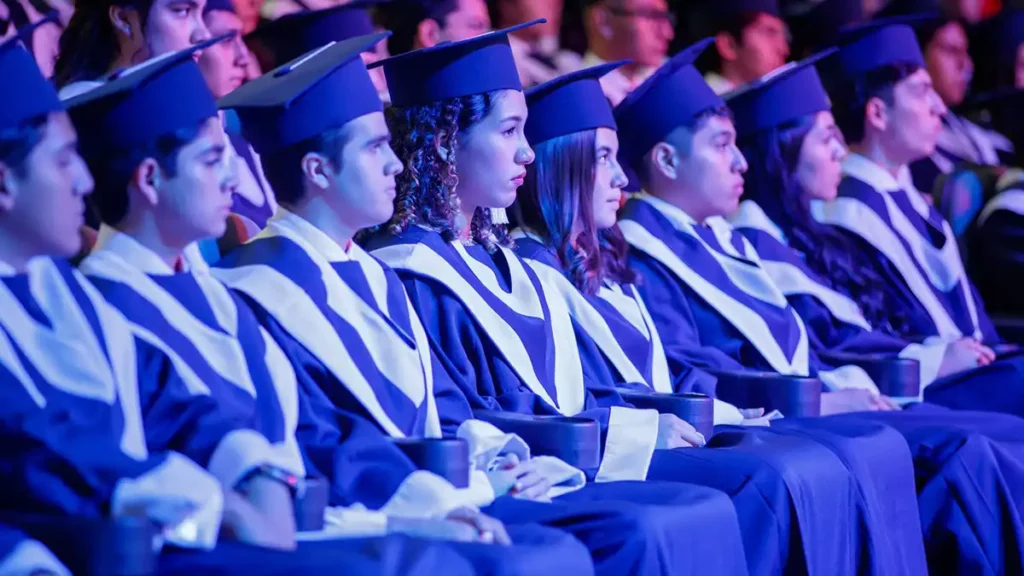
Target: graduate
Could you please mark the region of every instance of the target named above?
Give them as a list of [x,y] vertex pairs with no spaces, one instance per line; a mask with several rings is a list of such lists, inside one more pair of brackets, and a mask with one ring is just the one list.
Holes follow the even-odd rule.
[[933,153],[946,107],[935,92],[912,28],[906,24],[878,21],[849,32],[837,54],[823,62],[823,81],[832,98],[835,121],[852,150],[843,161],[843,177],[836,200],[813,203],[810,211],[816,221],[836,228],[852,239],[853,249],[861,252],[861,262],[869,262],[884,281],[893,316],[905,319],[897,332],[910,340],[938,337],[947,342],[971,337],[989,349],[1000,344],[1000,338],[966,274],[952,226],[924,199],[911,181],[908,165]]
[[[380,512],[369,519],[360,510],[331,509],[329,533],[366,535],[403,528],[388,518],[448,519],[476,529],[478,541],[490,538],[507,545],[508,539],[500,523],[478,514],[471,506],[482,504],[431,473],[413,470],[407,459],[366,421],[341,415],[334,435],[322,434],[299,407],[307,402],[301,391],[313,389],[311,383],[299,384],[289,359],[263,329],[243,302],[204,271],[184,270],[183,250],[192,243],[222,233],[232,175],[223,155],[225,140],[214,101],[188,49],[144,67],[68,102],[73,119],[83,134],[83,150],[101,189],[93,199],[104,222],[95,251],[82,262],[81,270],[91,277],[105,297],[122,311],[139,334],[166,353],[192,393],[214,399],[222,412],[249,416],[258,430],[278,448],[276,465],[260,469],[270,480],[306,476],[308,467],[331,482],[333,504],[364,507]],[[561,567],[573,567],[580,558],[585,570],[590,560],[573,553],[579,545],[555,531],[548,551],[542,544],[530,553],[567,562]],[[493,563],[507,563],[512,559],[508,552],[495,548]],[[490,564],[488,553],[475,549],[469,551]],[[363,426],[371,429],[369,434],[357,433]],[[535,529],[522,528],[531,539]],[[555,547],[564,543],[560,558]]]
[[[616,120],[622,140],[621,156],[636,168],[645,191],[627,202],[619,225],[630,245],[630,262],[644,280],[639,288],[661,336],[670,364],[691,362],[713,370],[766,370],[786,374],[817,375],[829,390],[822,395],[822,414],[895,409],[894,403],[874,391],[875,385],[859,367],[831,367],[820,361],[810,343],[807,326],[766,271],[752,245],[736,234],[721,217],[734,211],[742,191],[746,161],[734,142],[734,127],[722,102],[686,63],[692,54],[681,53],[670,66],[616,109]],[[790,427],[791,432],[816,422],[822,439],[852,420],[882,422],[898,430],[911,445],[919,491],[920,516],[932,567],[956,560],[970,567],[979,557],[1000,562],[999,535],[964,528],[961,514],[980,520],[986,513],[978,501],[967,501],[962,510],[950,504],[961,502],[959,494],[972,491],[976,480],[965,475],[961,463],[967,460],[1001,478],[1003,458],[1012,458],[1003,447],[975,434],[961,434],[955,426],[938,431],[935,421],[908,420],[900,413],[884,418],[861,416],[772,422],[772,428]],[[1002,498],[1009,497],[999,479],[985,487]],[[776,109],[774,103],[750,116],[760,120]],[[953,453],[932,450],[952,435],[947,445]],[[1009,505],[999,512],[1012,519],[1015,508]],[[968,445],[967,438],[976,443],[958,455],[954,449]],[[868,472],[877,474],[888,466],[884,461]],[[1019,422],[1009,418],[1001,421],[1010,430]],[[952,537],[964,546],[954,549],[947,544]],[[987,553],[979,556],[976,551],[979,546],[989,546]],[[787,105],[800,102],[788,93]],[[1001,456],[993,458],[988,450],[997,450]]]
[[[796,438],[781,439],[770,455],[760,455],[758,440],[744,435],[722,437],[727,450],[671,450],[705,443],[689,426],[674,416],[634,408],[622,400],[599,352],[572,319],[555,283],[565,281],[561,272],[526,262],[510,250],[500,212],[511,205],[535,155],[523,135],[528,112],[504,30],[468,40],[394,57],[383,64],[395,104],[386,112],[394,146],[406,169],[398,175],[394,216],[365,242],[369,252],[396,270],[418,314],[442,369],[446,370],[475,410],[501,410],[526,414],[579,416],[597,420],[603,431],[603,456],[596,480],[646,479],[697,483],[727,492],[740,517],[748,568],[757,573],[787,569],[819,572],[841,566],[854,570],[857,564],[854,497],[855,481],[836,455],[819,445]],[[814,523],[830,517],[828,537]],[[795,538],[804,546],[790,547]],[[815,499],[802,497],[811,490]]]
[[[616,159],[618,144],[612,110],[603,97],[598,80],[613,64],[571,74],[527,92],[530,116],[525,131],[537,155],[512,210],[513,220],[522,223],[513,233],[518,254],[564,272],[573,285],[563,292],[574,318],[593,339],[624,387],[668,393],[686,389],[686,383],[670,374],[658,330],[635,284],[644,281],[627,264],[628,245],[615,222],[626,175]],[[911,461],[908,453],[897,459],[881,455],[902,442],[896,432],[873,425],[847,426],[837,435],[811,421],[797,430],[752,428],[744,433],[762,442],[764,452],[771,453],[779,435],[794,434],[806,439],[811,435],[841,456],[857,477],[861,492],[868,495],[860,501],[868,540],[889,545],[868,544],[872,550],[870,571],[925,569],[920,534],[916,530],[902,531],[894,539],[888,526],[917,524],[917,509],[904,503],[914,500]],[[762,410],[741,410],[716,399],[716,423],[757,423]],[[569,116],[563,111],[571,105],[580,111]]]
[[701,68],[706,68],[705,79],[716,93],[723,94],[758,78],[785,64],[790,53],[787,27],[782,17],[778,0],[721,0],[711,4],[711,33],[715,38],[715,49],[704,52],[703,59],[709,61]]
[[[591,548],[599,574],[637,573],[728,572],[743,568],[742,562],[709,560],[700,551],[712,541],[678,542],[674,536],[693,522],[704,522],[717,547],[740,546],[732,504],[721,494],[699,486],[631,484],[626,486],[590,485],[580,488],[584,474],[552,458],[528,458],[530,448],[474,418],[465,398],[431,352],[429,340],[397,276],[351,241],[357,230],[382,224],[392,214],[395,177],[403,168],[388,144],[389,136],[382,109],[364,65],[355,55],[384,35],[375,35],[328,47],[300,58],[287,75],[268,74],[221,101],[221,106],[237,110],[247,135],[253,140],[277,189],[297,192],[282,195],[283,209],[254,240],[230,253],[214,270],[215,275],[245,297],[294,364],[317,382],[307,401],[318,428],[326,431],[338,427],[332,420],[338,411],[355,413],[377,424],[375,432],[397,438],[455,436],[469,440],[475,463],[484,471],[498,470],[503,460],[513,465],[484,479],[486,491],[499,498],[484,510],[508,521],[541,521],[575,534]],[[298,76],[308,66],[313,72]]]
[[0,525],[0,576],[21,576],[27,574],[33,576],[70,576],[70,572],[47,548],[37,541],[31,539],[19,531],[5,525]]
[[[53,87],[42,77],[30,54],[16,40],[0,45],[0,73],[20,87],[0,97],[0,293],[6,312],[0,320],[0,370],[12,385],[5,387],[0,412],[5,463],[0,473],[4,486],[2,508],[13,512],[90,517],[142,515],[160,527],[165,545],[160,565],[172,573],[179,570],[242,568],[255,573],[322,571],[344,565],[383,570],[405,574],[409,569],[425,575],[443,568],[468,575],[473,569],[447,547],[420,544],[403,538],[356,539],[324,547],[303,544],[306,556],[281,552],[295,547],[294,536],[287,534],[288,519],[263,512],[256,505],[257,493],[269,494],[277,484],[256,473],[240,484],[223,484],[244,461],[260,463],[255,450],[230,452],[243,438],[258,446],[258,434],[237,428],[216,446],[217,433],[229,428],[207,418],[198,423],[193,416],[217,413],[211,401],[182,392],[169,359],[142,339],[135,338],[127,321],[78,273],[62,260],[79,250],[85,199],[94,183],[77,150],[77,135]],[[182,453],[151,445],[143,424],[143,409],[200,424],[211,450],[220,462],[206,470]],[[211,551],[203,554],[180,552],[183,547]],[[187,437],[168,443],[187,448]],[[187,450],[201,457],[201,449]]]

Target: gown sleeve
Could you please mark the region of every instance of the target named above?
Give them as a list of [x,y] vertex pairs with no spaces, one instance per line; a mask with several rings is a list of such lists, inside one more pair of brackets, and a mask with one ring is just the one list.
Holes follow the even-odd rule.
[[70,572],[47,548],[37,541],[31,539],[14,528],[4,525],[0,525],[0,576],[23,576],[45,571],[60,576],[70,576]]

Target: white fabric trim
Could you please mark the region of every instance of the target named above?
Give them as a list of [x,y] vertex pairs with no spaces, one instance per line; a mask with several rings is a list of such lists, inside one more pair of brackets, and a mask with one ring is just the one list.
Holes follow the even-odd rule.
[[51,572],[57,576],[71,576],[71,572],[56,558],[51,551],[38,541],[32,540],[26,538],[0,561],[0,576],[30,576],[38,571],[44,571]]
[[983,225],[991,215],[998,211],[1003,210],[1007,211],[1020,215],[1024,215],[1024,190],[1018,189],[1009,189],[1001,192],[989,201],[978,216],[978,226]]
[[265,464],[275,463],[274,452],[268,440],[254,430],[246,429],[236,429],[225,435],[218,444],[211,457],[207,467],[208,471],[226,487],[233,487],[251,470]]
[[920,367],[919,372],[922,395],[925,388],[937,379],[947,349],[950,344],[942,341],[929,344],[910,344],[899,353],[898,357],[917,360]]
[[473,501],[478,496],[470,491],[457,489],[445,479],[428,471],[416,470],[407,476],[385,505],[379,511],[388,516],[424,518],[441,518],[458,507],[478,507]]
[[788,245],[788,241],[783,231],[775,222],[770,219],[759,205],[754,200],[745,200],[739,203],[738,209],[733,215],[728,218],[733,228],[748,228],[758,230],[771,236],[783,244]]
[[818,372],[818,378],[831,390],[856,389],[862,389],[871,391],[878,395],[879,393],[877,386],[866,372],[858,366],[854,365],[845,365],[833,370],[827,371],[823,370]]
[[621,407],[612,407],[609,414],[608,427],[602,460],[595,479],[599,482],[607,482],[629,480],[645,480],[650,466],[651,459],[657,444],[659,424],[659,413],[655,410],[644,410]]
[[773,261],[763,261],[762,265],[775,283],[785,295],[808,295],[814,297],[826,307],[835,317],[844,322],[869,331],[872,329],[858,304],[848,297],[830,288],[810,279],[805,272],[798,267],[787,262]]
[[302,542],[331,540],[344,538],[384,536],[388,533],[388,516],[380,512],[353,507],[348,508],[340,507],[328,507],[325,511],[325,524],[323,529],[315,532],[300,532],[296,534],[296,539]]
[[164,527],[164,535],[167,540],[182,547],[208,549],[215,548],[219,532],[223,508],[222,486],[209,474],[192,461],[179,454],[171,452],[163,463],[138,478],[120,480],[115,488],[111,504],[111,516],[117,516],[141,509],[149,519]]
[[714,414],[713,419],[714,425],[738,425],[743,423],[744,419],[743,415],[737,407],[714,397],[713,402]]

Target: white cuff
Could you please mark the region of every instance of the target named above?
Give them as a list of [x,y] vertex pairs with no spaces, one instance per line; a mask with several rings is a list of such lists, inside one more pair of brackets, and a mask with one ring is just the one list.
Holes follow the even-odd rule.
[[938,374],[949,344],[941,342],[930,344],[910,344],[900,352],[899,357],[917,360],[920,365],[920,380],[922,394],[924,389],[938,378]]
[[181,547],[211,549],[215,547],[219,533],[223,509],[223,495],[221,485],[207,472],[186,457],[173,452],[168,454],[165,461],[145,474],[133,479],[121,479],[115,488],[111,504],[111,516],[118,516],[130,512],[141,512],[148,518],[164,528],[164,535],[167,540]]
[[714,413],[713,420],[714,425],[737,425],[742,424],[744,419],[742,414],[738,408],[731,404],[715,398],[713,402]]
[[0,576],[27,576],[36,571],[46,570],[61,576],[71,576],[70,571],[42,544],[34,540],[27,539],[20,543],[5,557],[0,560]]
[[[232,488],[251,470],[265,464],[276,463],[277,457],[275,450],[264,436],[250,429],[237,429],[227,434],[218,445],[208,463],[207,470],[226,487]],[[288,470],[294,473],[298,471]]]
[[368,510],[358,507],[328,507],[325,511],[325,524],[323,529],[315,532],[298,532],[297,541],[314,541],[347,538],[384,536],[387,532],[387,516],[381,512]]
[[832,391],[846,389],[862,389],[869,390],[878,395],[879,393],[877,386],[866,372],[858,366],[852,365],[846,365],[830,371],[819,371],[818,376],[828,389]]
[[428,471],[416,470],[407,476],[389,500],[379,511],[388,516],[419,518],[438,518],[446,516],[450,511],[460,507],[475,507],[468,500],[470,495],[457,489],[445,479]]
[[596,478],[598,482],[646,479],[652,457],[657,443],[659,419],[657,410],[637,409],[613,406],[610,410],[604,454]]

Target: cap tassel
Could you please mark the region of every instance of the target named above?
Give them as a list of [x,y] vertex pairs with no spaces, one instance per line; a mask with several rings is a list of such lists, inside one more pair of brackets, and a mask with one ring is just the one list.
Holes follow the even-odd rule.
[[507,225],[509,222],[507,214],[506,209],[502,208],[490,208],[490,215],[492,224],[497,225]]

